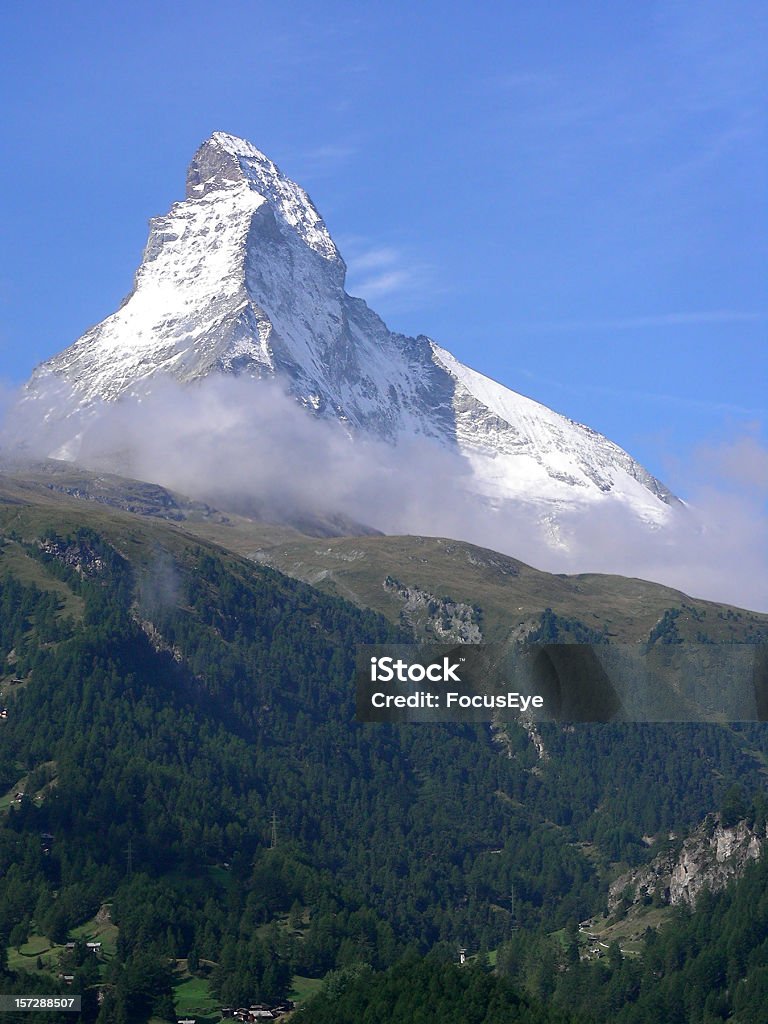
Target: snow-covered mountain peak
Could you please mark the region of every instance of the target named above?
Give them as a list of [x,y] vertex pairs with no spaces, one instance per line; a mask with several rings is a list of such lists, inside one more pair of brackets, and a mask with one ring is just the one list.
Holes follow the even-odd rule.
[[308,246],[327,260],[340,261],[340,256],[323,221],[305,191],[281,172],[275,163],[248,141],[223,132],[214,132],[197,150],[188,168],[186,195],[188,201],[202,198],[214,191],[231,188],[246,183],[248,187],[268,201],[283,221],[298,234]]
[[223,132],[214,132],[196,151],[189,166],[187,176],[187,199],[200,198],[211,191],[229,187],[241,182],[258,182],[268,191],[274,191],[278,184],[287,180],[277,166],[268,157],[247,141]]
[[270,167],[273,173],[281,175],[273,161],[249,141],[226,132],[215,131],[203,145],[210,143],[224,151],[238,157],[258,160]]
[[617,517],[628,514],[652,531],[669,521],[677,502],[667,489],[621,448],[602,435],[470,369],[425,336],[408,337],[391,331],[362,299],[349,296],[344,289],[345,266],[321,218],[305,191],[248,141],[217,131],[194,153],[187,179],[187,198],[150,222],[150,234],[132,293],[115,313],[86,332],[76,343],[37,368],[26,389],[25,407],[57,437],[49,450],[62,457],[79,458],[85,432],[98,429],[98,418],[109,403],[150,395],[158,378],[170,378],[182,387],[214,377],[253,378],[253,403],[259,403],[258,379],[273,380],[312,416],[340,424],[347,440],[375,441],[397,449],[405,463],[425,445],[437,463],[449,462],[455,477],[479,507],[531,515],[549,543],[561,550],[570,543],[562,524],[577,519],[591,525],[598,507]]

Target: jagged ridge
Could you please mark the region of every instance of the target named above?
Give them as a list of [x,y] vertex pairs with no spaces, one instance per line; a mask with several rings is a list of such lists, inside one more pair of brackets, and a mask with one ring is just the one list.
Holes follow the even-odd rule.
[[676,498],[622,449],[594,430],[572,421],[466,367],[424,335],[412,338],[391,332],[365,302],[344,292],[346,266],[308,195],[250,143],[217,131],[196,152],[187,175],[187,198],[150,223],[150,235],[132,291],[119,310],[87,332],[75,344],[37,368],[27,387],[26,402],[34,403],[48,422],[72,420],[71,440],[55,454],[76,458],[82,415],[91,415],[100,402],[142,393],[163,373],[185,384],[220,373],[279,380],[313,414],[340,421],[349,432],[396,443],[420,437],[431,439],[464,457],[472,467],[474,490],[495,505],[511,500],[538,507],[542,518],[551,520],[562,507],[590,506],[607,498],[621,502],[652,526],[665,522]]

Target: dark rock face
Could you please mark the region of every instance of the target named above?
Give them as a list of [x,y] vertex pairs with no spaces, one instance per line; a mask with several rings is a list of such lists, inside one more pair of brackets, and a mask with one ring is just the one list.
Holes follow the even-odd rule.
[[209,192],[225,186],[225,184],[243,179],[244,175],[236,157],[209,140],[196,151],[188,169],[186,183],[186,200],[200,198]]

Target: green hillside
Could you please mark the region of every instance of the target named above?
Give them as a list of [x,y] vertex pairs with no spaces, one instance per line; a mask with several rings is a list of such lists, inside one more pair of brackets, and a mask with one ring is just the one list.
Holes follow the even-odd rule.
[[[240,548],[250,556],[329,593],[337,594],[397,621],[409,615],[405,600],[396,587],[386,586],[388,579],[433,596],[450,598],[479,607],[484,640],[497,643],[520,635],[548,606],[565,618],[577,618],[617,641],[645,640],[668,611],[676,613],[676,628],[681,639],[722,641],[767,638],[768,616],[690,597],[676,590],[641,580],[595,574],[560,576],[539,571],[511,557],[456,540],[410,537],[301,538]],[[227,544],[227,527],[193,525],[192,530],[214,536],[221,544]]]
[[[768,739],[762,726],[540,726],[537,746],[523,726],[360,725],[354,721],[354,651],[357,644],[409,639],[420,626],[371,601],[380,571],[477,609],[482,623],[501,622],[506,599],[511,629],[519,622],[516,587],[525,586],[531,622],[612,632],[613,622],[585,614],[598,591],[609,592],[648,595],[642,630],[673,593],[607,577],[560,580],[480,549],[415,538],[322,541],[336,551],[373,550],[353,604],[193,534],[188,519],[171,520],[14,482],[0,493],[0,688],[8,714],[0,723],[0,933],[9,952],[4,991],[56,990],[61,972],[75,974],[69,990],[83,992],[86,1021],[171,1019],[180,959],[222,1004],[286,998],[295,975],[310,979],[365,966],[381,974],[412,954],[455,958],[457,947],[492,950],[520,935],[549,934],[601,911],[608,883],[621,869],[649,857],[668,832],[693,826],[737,780],[749,795],[763,788]],[[765,618],[711,606],[697,628],[738,629],[743,640],[765,626]],[[107,903],[113,950],[94,957],[75,942]]]

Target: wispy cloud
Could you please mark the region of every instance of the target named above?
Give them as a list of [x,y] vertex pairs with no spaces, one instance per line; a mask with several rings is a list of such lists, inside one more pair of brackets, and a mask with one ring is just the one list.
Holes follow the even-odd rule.
[[369,249],[351,257],[348,264],[350,272],[358,273],[390,266],[400,260],[400,254],[397,249],[389,246],[382,246]]
[[715,445],[701,445],[693,452],[693,462],[701,478],[719,481],[721,487],[745,492],[764,501],[768,500],[768,450],[754,432],[726,440]]
[[35,408],[13,407],[3,440],[11,447],[22,440],[29,455],[79,446],[78,461],[98,471],[108,470],[163,484],[223,508],[278,519],[340,513],[393,534],[413,533],[460,538],[503,551],[551,572],[613,572],[659,581],[699,596],[768,610],[768,491],[768,449],[755,430],[720,437],[718,444],[689,451],[668,483],[686,498],[687,505],[670,509],[661,528],[653,528],[625,502],[608,492],[601,501],[580,502],[577,497],[557,512],[557,543],[553,545],[551,507],[526,499],[488,502],[468,460],[431,440],[419,437],[396,446],[360,436],[354,444],[339,423],[314,418],[272,382],[221,376],[186,387],[170,381],[154,381],[151,393],[93,408],[82,416],[55,422],[42,420]]
[[410,273],[404,270],[393,270],[384,271],[373,275],[360,281],[355,290],[360,291],[365,297],[374,298],[393,294],[413,287],[413,282]]
[[514,65],[477,80],[475,90],[502,117],[516,148],[523,146],[528,160],[540,157],[544,177],[553,165],[560,176],[567,162],[569,177],[580,168],[593,167],[599,171],[609,162],[618,162],[626,169],[610,188],[618,188],[623,181],[656,193],[661,185],[681,185],[761,137],[764,130],[764,42],[768,28],[768,8],[754,0],[741,0],[736,11],[729,0],[703,0],[695,6],[682,0],[668,0],[641,15],[648,35],[641,48],[627,40],[626,49],[597,56],[586,75],[582,66],[566,59],[555,64],[544,53],[542,63]]
[[518,325],[518,329],[548,333],[552,332],[615,331],[682,326],[733,323],[758,323],[768,320],[768,313],[733,310],[714,310],[712,311],[696,311],[674,312],[641,316],[586,320],[548,321]]
[[483,93],[490,90],[500,95],[513,94],[517,96],[521,93],[527,93],[538,94],[544,90],[551,88],[556,78],[551,72],[538,69],[536,70],[517,70],[495,73],[480,79],[475,84],[476,91]]
[[768,28],[768,15],[763,4],[746,0],[736,7],[728,0],[703,0],[694,7],[682,1],[659,5],[654,14],[657,27],[659,48],[668,60],[676,103],[695,113],[731,108],[738,111],[751,102],[760,103],[764,91],[765,35]]
[[315,174],[331,172],[348,163],[358,152],[358,147],[350,143],[330,143],[316,147],[305,152],[300,158],[300,162],[303,166],[305,174]]
[[347,254],[348,277],[347,290],[351,293],[370,300],[385,298],[394,301],[398,308],[412,308],[427,297],[431,297],[442,291],[436,280],[435,267],[405,249],[387,244],[370,244],[358,238],[345,239],[344,250]]
[[745,406],[733,403],[723,402],[702,398],[693,398],[679,394],[635,390],[606,385],[580,383],[578,387],[566,381],[540,375],[525,368],[516,368],[516,374],[533,382],[537,385],[545,385],[550,388],[555,388],[567,394],[581,395],[585,393],[603,395],[633,403],[641,402],[668,405],[711,413],[723,413],[740,417],[748,417],[760,422],[765,415],[765,409]]

